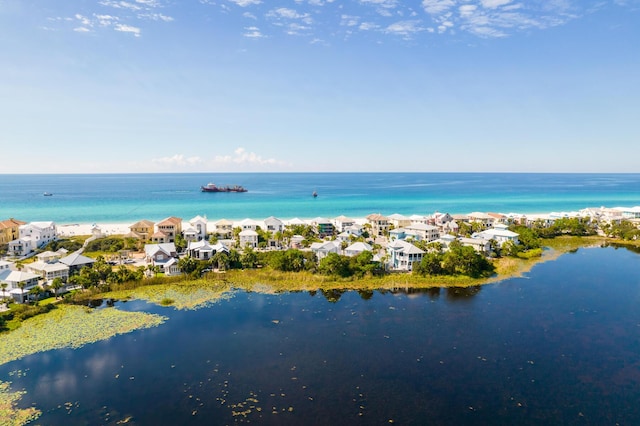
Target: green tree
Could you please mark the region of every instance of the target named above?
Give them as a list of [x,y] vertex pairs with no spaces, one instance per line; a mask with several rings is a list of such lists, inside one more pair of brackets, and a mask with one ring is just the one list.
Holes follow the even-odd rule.
[[257,267],[258,261],[257,256],[255,252],[252,248],[248,247],[242,253],[240,260],[243,268],[249,269],[253,269]]
[[39,299],[43,292],[43,289],[38,285],[35,286],[29,290],[29,294],[33,296],[34,296],[36,304],[39,300]]
[[6,288],[8,287],[8,283],[4,282],[0,282],[0,288],[2,288],[3,298],[6,297]]
[[229,269],[230,265],[230,261],[229,256],[226,252],[222,251],[218,251],[211,257],[210,262],[213,269],[224,270]]
[[441,275],[444,273],[444,269],[442,265],[443,259],[443,254],[439,252],[426,252],[423,257],[419,264],[415,266],[414,273],[423,276],[428,275]]
[[336,253],[330,253],[326,256],[320,260],[318,268],[319,272],[325,275],[344,277],[348,277],[352,275],[352,272],[349,266],[349,258],[345,256],[340,255]]
[[192,274],[198,271],[198,265],[199,267],[198,261],[190,256],[186,256],[178,259],[178,266],[183,273],[188,274]]
[[51,287],[54,291],[54,295],[57,299],[58,295],[58,291],[64,286],[64,282],[63,281],[60,277],[55,277],[52,282]]

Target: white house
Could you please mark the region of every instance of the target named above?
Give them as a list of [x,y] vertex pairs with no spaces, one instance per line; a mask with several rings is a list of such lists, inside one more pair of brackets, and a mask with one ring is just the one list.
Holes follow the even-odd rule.
[[215,223],[215,230],[216,234],[225,237],[229,237],[232,235],[233,231],[233,222],[230,221],[226,219],[222,219],[216,222]]
[[[22,271],[4,270],[0,272],[0,282],[8,283],[6,291],[17,301],[24,302],[26,293],[38,284],[40,276],[28,271]],[[19,287],[23,285],[23,290]]]
[[21,257],[25,256],[34,251],[37,247],[34,240],[29,237],[25,237],[23,238],[19,238],[15,240],[9,242],[7,248],[7,255],[15,257]]
[[30,238],[34,243],[34,247],[38,248],[43,246],[56,239],[57,235],[57,228],[55,223],[51,221],[45,222],[33,222],[19,226],[19,234],[20,238]]
[[390,269],[404,271],[412,271],[414,262],[420,262],[422,259],[425,252],[412,244],[406,241],[398,239],[391,242],[387,245],[387,253],[389,256],[389,261],[388,265]]
[[500,244],[502,244],[509,241],[518,244],[519,240],[518,241],[519,234],[518,234],[507,229],[496,228],[492,228],[473,234],[472,237],[475,238],[481,238],[487,240],[494,240]]
[[183,231],[183,235],[186,241],[200,241],[206,239],[207,233],[207,222],[206,218],[200,216],[196,216],[189,221],[187,227]]
[[273,216],[271,216],[265,219],[264,218],[265,229],[269,232],[273,233],[274,234],[278,232],[282,232],[284,229],[284,222],[281,220]]
[[362,242],[355,242],[349,246],[344,249],[344,254],[347,256],[351,257],[356,256],[365,251],[373,252],[372,251],[372,246],[366,243]]
[[206,240],[202,240],[195,242],[189,242],[186,250],[188,255],[194,259],[203,260],[207,260],[209,259],[218,252],[223,252],[228,253],[229,251],[226,246],[219,242],[215,244],[211,244]]
[[342,215],[333,219],[333,223],[335,228],[338,233],[342,233],[346,231],[347,231],[347,229],[355,225],[356,223],[354,219]]
[[245,229],[239,233],[239,246],[242,248],[248,247],[255,248],[258,246],[258,233],[254,230],[249,229]]
[[311,244],[311,250],[317,257],[318,261],[325,257],[330,253],[340,253],[341,245],[340,241],[327,241],[325,242],[315,242]]
[[388,216],[388,219],[391,225],[395,228],[401,228],[406,227],[411,224],[411,220],[409,217],[396,213],[393,214]]
[[237,226],[241,228],[242,232],[243,231],[247,230],[256,231],[257,227],[258,227],[258,223],[251,219],[247,218],[237,223]]
[[416,240],[420,241],[424,241],[431,242],[436,240],[440,237],[440,233],[439,229],[435,226],[422,224],[421,222],[416,224],[411,224],[406,227],[407,233],[414,235]]
[[27,271],[28,271],[38,275],[42,278],[47,285],[52,283],[55,278],[60,278],[64,282],[68,281],[70,268],[65,264],[58,262],[53,263],[39,261],[24,265]]

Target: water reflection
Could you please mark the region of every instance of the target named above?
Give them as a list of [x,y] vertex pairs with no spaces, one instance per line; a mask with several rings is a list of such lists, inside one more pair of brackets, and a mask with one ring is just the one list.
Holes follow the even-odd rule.
[[34,404],[43,411],[41,424],[54,425],[135,423],[139,424],[219,425],[249,422],[268,425],[439,424],[471,425],[606,424],[640,424],[640,346],[638,335],[640,291],[639,257],[630,251],[601,248],[584,250],[535,267],[526,280],[516,279],[482,287],[378,290],[331,290],[272,295],[240,292],[235,298],[195,311],[177,311],[135,302],[115,304],[115,309],[160,311],[171,318],[160,327],[119,336],[78,350],[53,351],[0,367],[0,380],[17,368],[28,368],[28,374],[11,378],[16,389],[25,389],[24,406]]

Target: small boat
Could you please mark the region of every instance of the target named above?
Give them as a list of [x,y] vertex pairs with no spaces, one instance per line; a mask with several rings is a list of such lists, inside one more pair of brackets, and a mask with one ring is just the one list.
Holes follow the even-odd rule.
[[53,194],[48,192],[44,192],[43,195],[44,196],[52,196]]
[[317,191],[314,190],[312,194],[313,198],[316,198],[318,195]]
[[207,185],[201,186],[201,191],[204,192],[247,192],[247,189],[239,185],[229,186],[218,186],[213,183],[208,183]]

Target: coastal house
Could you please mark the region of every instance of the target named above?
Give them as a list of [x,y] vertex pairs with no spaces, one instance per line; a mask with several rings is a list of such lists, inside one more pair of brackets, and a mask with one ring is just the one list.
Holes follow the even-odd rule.
[[149,241],[151,237],[154,233],[155,225],[153,221],[147,220],[141,220],[129,226],[131,236],[138,238],[143,241]]
[[20,226],[24,225],[27,223],[13,218],[9,218],[0,222],[0,245],[8,244],[9,242],[20,238],[19,230]]
[[206,239],[207,231],[207,222],[206,218],[200,216],[196,216],[188,222],[188,226],[184,229],[182,233],[184,238],[187,242],[192,241],[200,241]]
[[289,247],[293,249],[299,249],[303,247],[304,239],[304,237],[300,235],[296,234],[291,237],[289,243]]
[[431,225],[427,225],[419,223],[417,224],[411,224],[406,227],[407,234],[412,235],[416,241],[421,241],[431,242],[440,238],[440,231],[438,227]]
[[69,274],[72,275],[80,271],[84,267],[92,267],[96,260],[83,255],[77,252],[71,253],[71,255],[61,258],[59,262],[68,266],[69,268]]
[[387,245],[387,252],[389,260],[388,263],[388,267],[393,270],[400,271],[412,271],[414,263],[421,261],[425,252],[414,245],[406,241],[398,239],[391,242]]
[[344,249],[344,255],[347,256],[351,257],[356,256],[365,251],[372,252],[373,250],[372,246],[366,243],[362,242],[355,242]]
[[221,219],[214,223],[215,227],[215,232],[219,237],[224,238],[230,238],[233,234],[233,222],[226,219]]
[[251,248],[257,248],[258,244],[258,240],[259,234],[254,230],[249,229],[245,229],[239,233],[239,247],[242,248],[250,247]]
[[151,236],[150,241],[155,244],[162,244],[169,243],[169,236],[163,232],[159,231],[155,231]]
[[9,261],[1,260],[0,261],[0,272],[8,270],[12,270],[15,269],[15,263]]
[[247,218],[239,222],[238,221],[237,227],[238,227],[243,231],[247,230],[256,231],[259,226],[258,222],[254,220]]
[[28,237],[20,238],[9,242],[7,246],[7,254],[13,257],[17,257],[17,258],[26,256],[34,251],[37,247],[35,245],[35,241]]
[[450,245],[453,241],[457,241],[463,246],[470,246],[479,253],[484,254],[488,253],[490,250],[490,241],[482,238],[477,238],[457,237],[453,235],[447,234],[442,236],[436,241],[442,245],[443,250],[449,250]]
[[57,261],[68,254],[68,250],[61,248],[54,252],[52,251],[45,251],[36,255],[37,260],[41,262],[53,263]]
[[317,242],[311,243],[310,249],[316,256],[319,261],[325,257],[330,253],[340,253],[341,247],[341,242],[333,240],[335,241]]
[[6,292],[17,301],[22,303],[25,301],[26,293],[39,284],[40,276],[31,272],[25,271],[16,271],[8,269],[0,271],[0,282],[7,284]]
[[332,221],[326,218],[322,217],[316,217],[310,221],[312,226],[314,226],[319,237],[324,238],[333,235],[335,229]]
[[264,223],[266,231],[271,232],[269,233],[275,234],[284,230],[284,222],[281,220],[273,216],[267,217],[269,218],[264,219]]
[[479,238],[487,240],[493,240],[501,245],[507,242],[512,242],[518,244],[518,240],[519,234],[516,233],[504,228],[491,228],[486,230],[472,234],[472,238]]
[[164,243],[160,244],[145,244],[145,260],[150,263],[154,266],[158,266],[164,269],[164,265],[171,266],[172,263],[167,263],[172,259],[177,259],[177,251],[174,243]]
[[156,225],[158,233],[159,231],[166,236],[165,241],[169,243],[175,242],[176,235],[181,234],[182,232],[182,219],[177,217],[168,217],[160,222]]
[[212,244],[205,240],[199,240],[201,241],[191,242],[188,243],[186,251],[189,256],[195,259],[202,260],[208,260],[212,258],[215,254],[219,252],[223,252],[228,253],[229,249],[221,243]]
[[426,225],[431,223],[431,218],[427,216],[414,214],[414,215],[409,216],[409,217],[411,224],[424,224]]
[[388,216],[388,220],[390,224],[393,228],[402,228],[411,225],[411,220],[409,217],[399,214],[395,213],[393,214]]
[[470,223],[470,219],[468,215],[464,214],[453,214],[452,216],[453,220],[457,222],[458,224],[463,223]]
[[346,232],[348,228],[349,228],[353,227],[356,223],[357,222],[353,219],[342,215],[333,219],[334,229],[335,227],[336,232],[341,233]]
[[614,209],[620,212],[623,218],[624,219],[631,220],[636,219],[640,219],[640,206],[637,206],[633,207],[615,207]]
[[472,212],[467,215],[469,222],[473,222],[478,223],[485,229],[490,227],[493,225],[494,219],[493,217],[485,213],[479,212]]
[[388,233],[390,226],[389,221],[387,217],[380,214],[371,214],[366,217],[367,222],[371,225],[372,237],[380,237],[384,236]]
[[63,282],[67,282],[69,275],[69,267],[63,263],[57,262],[50,263],[48,262],[37,261],[26,265],[25,266],[25,270],[41,277],[44,285],[48,285],[52,283],[55,278],[60,278]]

